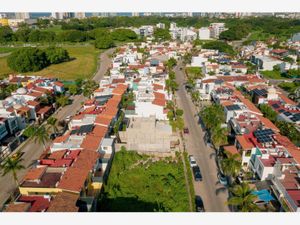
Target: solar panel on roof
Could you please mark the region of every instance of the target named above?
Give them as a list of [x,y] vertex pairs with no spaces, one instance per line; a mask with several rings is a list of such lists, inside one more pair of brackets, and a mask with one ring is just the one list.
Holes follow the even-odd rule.
[[282,113],[286,111],[284,109],[280,109],[279,112]]
[[283,113],[284,115],[289,116],[293,114],[291,113],[287,111]]
[[240,110],[241,109],[239,105],[230,105],[225,107],[227,108],[227,109],[231,111],[232,110]]
[[281,107],[276,103],[271,105],[273,106],[273,108],[277,109]]

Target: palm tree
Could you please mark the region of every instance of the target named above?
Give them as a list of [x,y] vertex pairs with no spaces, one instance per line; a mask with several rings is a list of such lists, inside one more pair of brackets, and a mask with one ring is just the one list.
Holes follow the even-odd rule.
[[228,132],[227,128],[222,128],[220,125],[216,127],[212,130],[212,138],[211,136],[213,144],[217,150],[218,149],[220,149],[218,148],[222,145],[224,145],[228,143],[227,140],[227,136]]
[[83,89],[83,95],[86,97],[91,97],[92,93],[98,88],[98,84],[94,81],[92,80],[88,80],[84,82]]
[[18,153],[17,152],[16,156],[9,157],[6,159],[4,161],[2,165],[0,165],[1,170],[3,170],[2,175],[3,176],[4,176],[9,173],[12,173],[13,177],[14,180],[18,188],[19,184],[17,176],[17,171],[21,170],[25,168],[21,163],[24,160],[20,157],[22,156]]
[[67,97],[63,95],[60,96],[56,98],[56,102],[58,106],[62,106],[63,107],[68,104],[69,100],[68,97]]
[[243,183],[239,185],[236,185],[232,188],[230,188],[231,194],[232,192],[232,197],[230,197],[227,203],[227,204],[232,206],[236,206],[239,211],[244,212],[259,212],[260,210],[259,208],[254,202],[256,198],[257,197],[253,194],[252,193],[253,189],[251,189],[247,183]]
[[221,168],[224,174],[230,177],[236,177],[240,171],[242,166],[241,167],[241,163],[239,160],[240,156],[241,155],[237,154],[226,153],[227,157],[223,159],[222,158],[221,164]]
[[36,130],[32,135],[33,139],[35,143],[43,144],[44,148],[46,143],[50,139],[48,134],[48,130],[45,125],[41,125],[41,126],[36,129]]
[[56,134],[58,131],[57,124],[56,126],[57,120],[58,119],[52,116],[47,119],[47,124],[51,126],[53,130],[54,133]]

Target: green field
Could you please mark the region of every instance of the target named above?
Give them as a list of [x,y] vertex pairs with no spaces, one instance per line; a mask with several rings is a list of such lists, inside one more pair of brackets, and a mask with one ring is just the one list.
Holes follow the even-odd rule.
[[[91,45],[73,45],[67,45],[62,47],[67,49],[72,59],[71,61],[58,64],[51,65],[43,70],[36,72],[30,72],[25,74],[32,75],[37,75],[51,77],[55,77],[66,80],[73,80],[79,78],[90,78],[96,70],[97,66],[97,58],[100,52],[101,51],[95,48]],[[0,57],[0,78],[8,74],[13,73],[13,71],[8,67],[6,62],[7,56],[5,57]]]
[[118,212],[151,212],[156,211],[179,212],[185,212],[189,211],[189,202],[188,193],[186,189],[183,165],[180,158],[173,159],[161,159],[154,162],[150,156],[140,155],[133,151],[120,150],[122,151],[116,153],[114,158],[113,163],[107,184],[104,187],[104,193],[99,203],[99,211]]
[[262,73],[264,77],[270,79],[288,79],[285,77],[283,77],[279,71],[275,71],[269,70],[271,71],[261,71],[261,75]]

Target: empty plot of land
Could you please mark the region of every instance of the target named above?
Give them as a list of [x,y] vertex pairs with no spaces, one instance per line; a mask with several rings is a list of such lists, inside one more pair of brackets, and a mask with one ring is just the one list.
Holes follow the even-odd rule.
[[184,171],[182,161],[178,158],[173,159],[169,158],[161,159],[139,154],[134,151],[120,150],[122,151],[116,153],[113,162],[107,185],[104,186],[104,192],[103,197],[99,203],[99,211],[118,212],[150,212],[156,211],[179,212],[185,212],[189,211],[189,199],[185,184]]

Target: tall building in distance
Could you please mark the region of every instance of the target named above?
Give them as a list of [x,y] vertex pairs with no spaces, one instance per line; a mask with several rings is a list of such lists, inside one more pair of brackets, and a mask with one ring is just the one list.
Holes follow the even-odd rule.
[[21,12],[23,13],[19,12],[16,12],[15,15],[15,19],[29,19],[30,17],[30,16],[29,12]]
[[138,12],[132,12],[132,16],[135,17],[139,17],[140,15],[140,13]]
[[60,19],[74,18],[76,13],[68,12],[52,12],[51,15],[52,18],[62,20]]
[[82,19],[86,17],[85,12],[76,12],[75,14],[75,18]]

